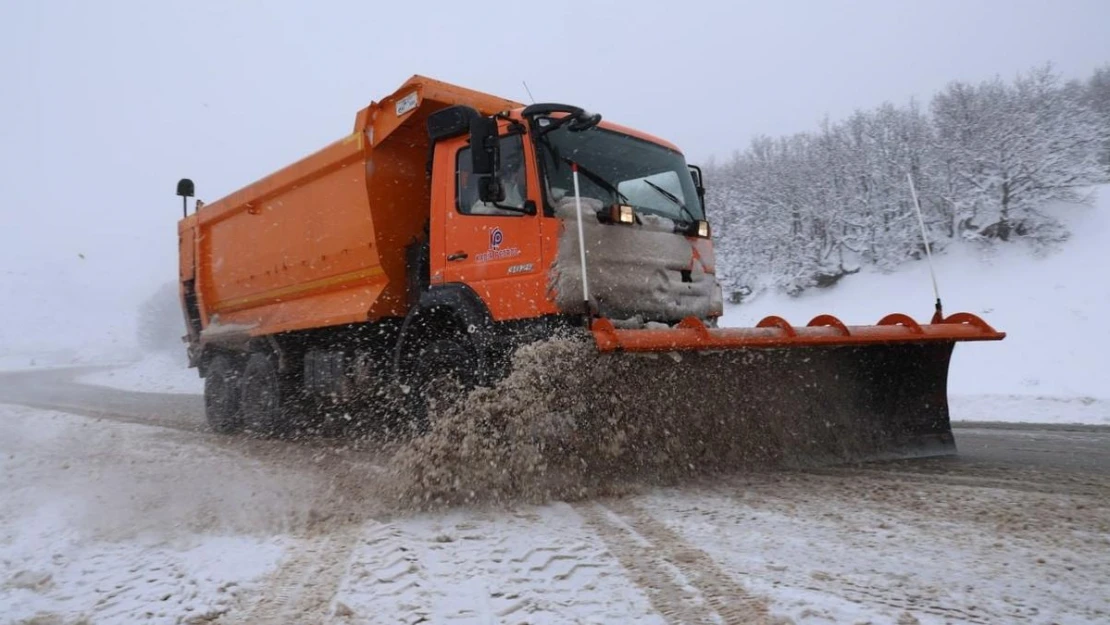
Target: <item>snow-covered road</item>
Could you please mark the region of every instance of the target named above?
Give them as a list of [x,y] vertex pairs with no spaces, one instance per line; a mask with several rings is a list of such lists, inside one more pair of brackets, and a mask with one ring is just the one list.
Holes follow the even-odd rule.
[[189,396],[70,389],[59,375],[22,380],[1,390],[0,436],[0,624],[17,623],[615,623],[1101,623],[1110,619],[1110,442],[1108,428],[1011,426],[956,430],[962,454],[955,458],[731,475],[666,487],[633,485],[620,497],[531,505],[454,508],[437,512],[407,513],[380,496],[381,453],[324,440],[288,443],[207,434]]

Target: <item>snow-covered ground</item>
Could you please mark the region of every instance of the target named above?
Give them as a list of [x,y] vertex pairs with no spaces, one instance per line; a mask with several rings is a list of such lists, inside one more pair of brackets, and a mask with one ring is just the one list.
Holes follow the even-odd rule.
[[199,394],[203,392],[203,381],[195,368],[188,368],[184,350],[177,352],[162,352],[149,354],[136,361],[123,366],[80,376],[78,382],[130,391],[148,392]]
[[[228,466],[220,451],[167,438],[160,429],[115,423],[105,424],[78,416],[0,405],[0,574],[0,623],[179,623],[194,616],[199,624],[228,609],[241,594],[250,591],[278,561],[283,551],[282,539],[245,531],[257,523],[228,523],[238,505],[222,498],[230,493],[219,468]],[[245,503],[252,495],[246,481],[239,492]],[[225,520],[210,521],[212,514]]]
[[1100,623],[1109,615],[1110,529],[1106,506],[1110,480],[1100,475],[1069,481],[1030,470],[952,475],[943,463],[881,470],[851,467],[812,472],[751,474],[591,501],[406,514],[375,495],[379,456],[340,447],[232,438],[0,405],[0,624],[319,623],[333,625],[388,623],[779,623]]
[[[1056,207],[1074,233],[1072,239],[1051,253],[1037,258],[1021,245],[1001,246],[989,253],[969,244],[957,244],[935,259],[937,277],[946,314],[962,311],[976,313],[1008,336],[1000,342],[957,344],[950,371],[949,383],[954,419],[969,420],[1110,423],[1110,323],[1110,282],[1104,274],[1110,265],[1110,186],[1103,186],[1095,207]],[[912,263],[889,275],[867,270],[845,277],[833,289],[808,291],[797,297],[767,292],[750,302],[728,307],[722,326],[749,326],[768,315],[779,315],[796,325],[804,325],[817,314],[832,313],[849,324],[872,324],[889,312],[904,312],[925,323],[932,315],[933,296],[927,262]]]

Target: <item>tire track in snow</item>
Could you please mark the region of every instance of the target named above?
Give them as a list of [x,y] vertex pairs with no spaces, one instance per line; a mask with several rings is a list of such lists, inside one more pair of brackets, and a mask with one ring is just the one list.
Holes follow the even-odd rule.
[[625,572],[600,539],[568,504],[556,504],[542,516],[525,513],[495,514],[449,513],[445,516],[408,519],[366,534],[351,556],[351,565],[336,597],[336,605],[352,617],[351,622],[364,622],[374,615],[388,615],[388,622],[403,624],[455,622],[459,625],[517,625],[521,623],[570,624],[628,622],[662,625],[665,621],[653,613],[648,599],[627,583]]
[[1000,622],[1027,622],[1027,616],[1017,613],[998,615],[982,609],[977,613],[973,609],[967,610],[958,607],[941,605],[939,599],[894,588],[887,588],[865,583],[858,583],[849,579],[820,572],[816,572],[808,577],[781,573],[778,582],[803,590],[838,597],[857,604],[869,606],[881,605],[914,617],[921,614],[939,617],[946,623],[956,622],[977,625],[987,625]]
[[619,575],[620,567],[603,548],[599,541],[593,544],[576,540],[576,536],[552,534],[535,537],[527,542],[517,539],[493,551],[484,566],[490,573],[491,580],[503,580],[492,583],[496,596],[493,603],[500,623],[517,623],[520,619],[547,613],[551,618],[570,621],[571,613],[604,615],[611,619],[626,606],[613,607],[606,604],[606,591],[616,591],[608,579]]
[[228,619],[230,623],[249,625],[282,625],[307,622],[323,622],[324,616],[332,613],[331,603],[349,567],[350,555],[359,536],[360,526],[352,525],[338,528],[319,535],[301,537],[258,593],[259,600],[245,612]]
[[[893,612],[875,616],[890,617],[900,612],[905,618],[936,617],[940,622],[978,624],[1028,622],[1039,614],[1039,607],[1018,595],[1009,592],[981,597],[961,588],[945,589],[945,575],[905,568],[883,569],[882,565],[841,568],[817,554],[809,561],[795,553],[785,553],[777,565],[769,561],[757,564],[742,555],[748,553],[772,554],[792,541],[745,541],[738,535],[720,534],[719,527],[751,527],[751,532],[764,537],[769,533],[767,524],[753,522],[753,511],[769,510],[773,514],[814,518],[813,530],[818,531],[822,519],[851,526],[849,536],[862,537],[856,542],[825,532],[815,533],[827,544],[840,544],[841,549],[877,550],[873,558],[897,560],[899,540],[912,548],[911,534],[888,534],[881,543],[896,535],[890,550],[867,544],[874,527],[888,533],[899,527],[935,534],[941,514],[916,512],[904,517],[878,506],[855,493],[844,479],[832,480],[827,475],[811,476],[828,485],[835,485],[845,490],[820,494],[812,483],[794,482],[727,484],[708,487],[700,497],[691,492],[680,502],[662,498],[647,502],[660,512],[678,520],[676,531],[696,545],[719,544],[720,552],[714,552],[726,565],[753,566],[763,585],[792,589],[789,593],[772,592],[777,601],[797,602],[810,601],[815,605],[835,605],[835,601],[868,608],[891,608]],[[854,514],[823,506],[805,507],[807,498],[812,501],[860,502],[861,509]],[[778,525],[786,535],[801,536],[794,526],[787,523]],[[919,528],[912,523],[918,519],[934,525],[930,528]],[[973,531],[975,536],[991,536],[991,529]],[[957,542],[970,551],[983,546]],[[979,580],[993,579],[989,572],[982,572]],[[916,553],[910,557],[920,559],[929,556]]]
[[612,552],[646,593],[655,609],[671,623],[698,623],[755,624],[776,622],[770,615],[766,600],[752,595],[727,572],[720,568],[705,552],[690,545],[677,534],[639,508],[625,501],[612,501],[605,504],[584,504],[575,506],[586,521],[609,546]]
[[[433,612],[429,605],[429,596],[433,589],[428,582],[428,574],[419,547],[407,533],[394,524],[379,524],[370,529],[352,553],[350,570],[339,591],[339,596],[356,591],[368,592],[376,598],[375,613],[386,614],[391,622],[402,624],[412,624],[432,622]],[[364,617],[373,612],[364,613],[360,604],[353,613]]]

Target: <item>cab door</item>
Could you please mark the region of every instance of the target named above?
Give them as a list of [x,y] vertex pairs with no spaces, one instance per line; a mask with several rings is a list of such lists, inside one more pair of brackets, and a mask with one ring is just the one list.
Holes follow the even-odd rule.
[[[508,134],[500,137],[500,164],[499,177],[506,192],[505,200],[495,205],[479,201],[477,177],[472,174],[470,148],[467,142],[461,141],[448,155],[454,169],[453,196],[442,212],[443,244],[438,253],[444,283],[463,283],[474,289],[485,302],[495,320],[503,320],[534,317],[547,310],[545,271],[542,262],[539,210],[527,215],[523,210],[538,205],[537,182],[530,147],[521,134]],[[515,212],[498,206],[523,209]]]

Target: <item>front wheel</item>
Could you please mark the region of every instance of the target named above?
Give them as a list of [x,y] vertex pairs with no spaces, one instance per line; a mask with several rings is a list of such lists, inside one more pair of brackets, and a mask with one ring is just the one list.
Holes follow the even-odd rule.
[[477,359],[473,349],[469,343],[459,339],[446,338],[433,341],[421,352],[418,365],[413,373],[414,382],[410,392],[414,393],[413,404],[415,408],[418,429],[425,430],[429,427],[436,414],[440,414],[464,396],[475,384],[476,377]]

